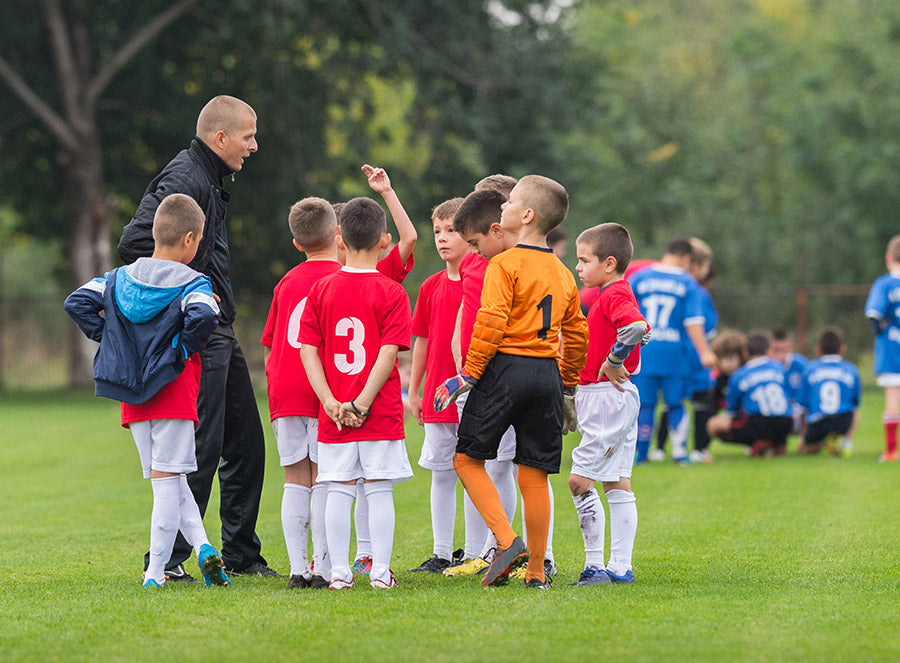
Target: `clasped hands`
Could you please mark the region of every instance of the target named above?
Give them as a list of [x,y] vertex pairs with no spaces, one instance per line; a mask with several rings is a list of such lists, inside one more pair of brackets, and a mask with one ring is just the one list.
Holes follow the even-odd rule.
[[352,400],[343,403],[335,399],[331,399],[327,403],[323,404],[323,408],[328,416],[336,425],[339,431],[345,426],[352,428],[358,428],[362,426],[368,415],[368,408],[364,409]]

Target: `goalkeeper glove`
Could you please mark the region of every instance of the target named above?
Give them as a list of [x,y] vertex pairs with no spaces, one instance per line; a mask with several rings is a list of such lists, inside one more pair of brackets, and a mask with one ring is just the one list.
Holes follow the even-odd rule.
[[563,410],[563,422],[562,435],[573,432],[577,429],[577,416],[575,402],[575,387],[564,387]]
[[445,409],[456,400],[459,396],[473,388],[477,381],[475,378],[463,372],[443,382],[436,390],[434,398],[434,407],[435,411],[441,411]]

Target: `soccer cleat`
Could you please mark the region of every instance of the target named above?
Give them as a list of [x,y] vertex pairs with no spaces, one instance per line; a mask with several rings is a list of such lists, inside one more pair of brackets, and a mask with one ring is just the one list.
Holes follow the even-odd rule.
[[708,450],[692,450],[688,457],[691,463],[709,463],[713,462],[713,458],[711,454]]
[[218,552],[215,548],[208,544],[203,544],[200,549],[198,556],[198,564],[206,586],[210,585],[227,586],[231,584],[227,576],[223,570],[223,564]]
[[395,588],[399,586],[394,575],[391,570],[389,573],[389,580],[386,582],[380,579],[376,579],[370,580],[370,586],[374,589],[384,590],[385,589],[391,589]]
[[604,584],[608,584],[612,582],[611,578],[603,568],[595,565],[589,565],[582,571],[578,580],[572,586],[583,586]]
[[296,574],[298,575],[291,575],[289,579],[288,588],[293,589],[305,588],[310,587],[312,581],[307,579],[302,575]]
[[234,569],[226,569],[227,573],[231,575],[248,576],[277,577],[286,577],[267,566],[266,564],[260,561],[256,561],[245,568],[240,570]]
[[355,560],[351,568],[354,574],[369,574],[372,566],[372,560],[371,556],[365,555]]
[[438,574],[442,573],[447,568],[451,565],[451,561],[440,557],[436,554],[423,562],[419,566],[407,569],[412,572],[421,572],[421,571]]
[[463,560],[455,564],[452,564],[442,571],[442,575],[449,577],[458,577],[470,575],[475,575],[488,568],[489,563],[480,557],[476,557]]
[[324,589],[329,588],[329,583],[323,576],[314,574],[311,578],[309,582],[309,587],[313,589]]
[[683,466],[687,466],[691,464],[689,456],[681,456],[683,457],[672,458],[673,462],[678,465]]
[[354,581],[352,577],[349,581],[338,579],[332,580],[329,586],[329,590],[339,590],[352,589],[354,586]]
[[[507,580],[518,579],[524,580],[526,575],[527,565],[522,565],[517,568],[513,569],[508,575]],[[502,581],[498,581],[499,584]]]
[[546,578],[550,578],[556,576],[558,572],[557,568],[553,560],[549,559],[544,559],[544,573]]
[[165,578],[167,582],[177,582],[192,583],[196,582],[195,578],[192,575],[185,571],[183,564],[179,564],[171,569],[165,569]]
[[846,458],[850,458],[852,455],[852,441],[846,439],[841,442],[839,453],[841,457]]
[[661,462],[666,459],[666,455],[664,450],[657,448],[650,451],[646,459],[652,462]]
[[489,586],[506,580],[510,571],[524,564],[528,561],[528,555],[527,548],[520,536],[516,536],[510,546],[505,549],[498,549],[482,581],[482,586]]
[[152,578],[148,578],[142,583],[142,588],[147,589],[164,589],[168,587],[168,582],[164,579],[161,584]]
[[895,452],[886,452],[882,454],[878,457],[878,462],[882,463],[889,462],[898,462],[898,454],[895,450]]
[[621,584],[630,584],[634,583],[634,576],[632,570],[629,569],[624,575],[620,576],[615,574],[611,572],[608,569],[604,572],[608,575],[611,582]]
[[524,582],[524,586],[530,589],[549,590],[551,587],[551,582],[550,578],[546,578],[543,582],[538,578],[533,578]]

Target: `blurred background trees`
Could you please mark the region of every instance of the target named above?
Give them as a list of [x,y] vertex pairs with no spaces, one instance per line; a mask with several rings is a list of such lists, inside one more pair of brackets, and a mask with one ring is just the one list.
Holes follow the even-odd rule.
[[[539,172],[561,180],[570,191],[569,237],[602,220],[622,222],[633,232],[637,257],[655,257],[673,234],[699,235],[713,245],[719,274],[714,291],[726,325],[795,326],[794,290],[801,285],[865,284],[883,271],[884,244],[897,230],[900,164],[900,5],[882,0],[731,0],[667,3],[644,0],[469,0],[410,3],[393,0],[289,0],[167,1],[13,0],[0,6],[0,57],[55,113],[66,118],[67,100],[47,15],[57,7],[93,74],[103,71],[127,42],[167,9],[179,13],[128,59],[96,97],[95,125],[108,227],[89,239],[101,263],[74,264],[79,212],[97,213],[97,199],[72,186],[65,139],[7,86],[0,100],[0,321],[0,380],[19,360],[9,340],[41,330],[44,357],[70,345],[58,336],[69,321],[56,315],[64,295],[84,279],[119,263],[113,247],[151,177],[192,137],[197,111],[214,94],[230,93],[248,100],[258,112],[260,150],[229,186],[234,195],[229,214],[234,283],[248,335],[257,334],[274,284],[300,257],[290,245],[286,221],[289,204],[308,194],[339,201],[369,191],[358,167],[364,162],[384,167],[420,231],[417,265],[406,284],[413,299],[422,280],[441,267],[430,241],[430,209],[448,197],[466,194],[484,174]],[[813,300],[812,325],[839,321],[861,350],[867,342],[858,298]],[[40,298],[28,295],[33,280],[42,280]],[[34,313],[37,298],[54,313]]]

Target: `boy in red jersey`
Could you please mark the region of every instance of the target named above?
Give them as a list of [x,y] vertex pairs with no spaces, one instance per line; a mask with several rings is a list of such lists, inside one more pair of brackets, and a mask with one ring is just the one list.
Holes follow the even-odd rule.
[[451,564],[453,557],[453,537],[456,506],[457,475],[452,466],[457,439],[458,417],[455,408],[435,413],[432,398],[422,399],[418,393],[424,377],[424,393],[430,395],[446,379],[457,373],[450,347],[457,313],[463,296],[458,266],[468,252],[468,244],[453,228],[453,218],[464,199],[454,198],[436,206],[432,215],[436,248],[448,267],[426,279],[419,290],[412,321],[413,346],[409,398],[416,421],[425,426],[425,437],[419,461],[420,466],[432,472],[430,499],[434,554],[420,565],[409,570],[440,573]]
[[[628,230],[617,223],[605,223],[586,230],[577,239],[578,274],[585,287],[599,287],[599,293],[588,312],[589,342],[585,366],[580,375],[576,402],[581,442],[572,454],[572,467],[569,483],[581,527],[585,550],[585,567],[575,585],[581,586],[614,582],[632,583],[634,579],[631,562],[637,522],[636,502],[630,483],[637,438],[637,418],[640,408],[639,393],[628,378],[640,369],[640,345],[649,328],[641,313],[629,283],[623,277],[634,252]],[[595,486],[596,481],[602,481],[610,512],[611,547],[609,563],[604,565],[605,512]]]
[[[460,420],[459,439],[454,465],[471,498],[497,540],[498,548],[482,582],[484,586],[504,581],[511,570],[530,555],[525,577],[525,587],[548,589],[544,560],[550,517],[548,474],[559,472],[563,431],[575,429],[574,392],[587,348],[587,326],[579,306],[578,292],[571,274],[546,245],[546,234],[564,220],[568,209],[568,192],[556,181],[534,174],[520,179],[503,205],[501,227],[517,237],[518,244],[494,257],[488,265],[479,310],[463,372],[445,382],[435,395],[436,409],[442,409],[462,392],[472,390]],[[528,550],[509,524],[496,490],[484,468],[484,460],[495,457],[501,436],[511,424],[515,428],[518,481],[523,496],[529,541]]]
[[393,483],[410,479],[412,474],[405,447],[400,379],[396,364],[398,351],[410,347],[410,310],[408,297],[400,285],[377,272],[376,264],[389,243],[384,210],[369,198],[354,198],[341,209],[341,235],[338,241],[346,251],[346,264],[340,271],[317,282],[311,289],[301,319],[301,358],[312,387],[321,402],[318,431],[319,481],[329,482],[325,519],[327,545],[332,562],[331,589],[353,588],[353,577],[349,562],[351,513],[358,479],[364,479],[364,490],[370,507],[368,520],[372,546],[371,587],[388,589],[398,585],[390,568],[394,529]]
[[198,562],[206,584],[229,585],[219,554],[209,543],[196,501],[188,485],[185,473],[197,471],[194,433],[201,368],[198,351],[204,347],[217,324],[218,309],[209,278],[188,267],[202,239],[205,217],[198,203],[185,194],[172,194],[163,199],[155,212],[152,229],[154,253],[90,281],[67,297],[64,307],[88,337],[101,343],[93,366],[97,394],[121,401],[121,424],[132,431],[145,478],[150,478],[153,494],[149,562],[142,581],[145,588],[166,587],[165,564],[169,560],[179,528],[198,555]]
[[[324,530],[324,516],[327,486],[316,481],[318,419],[320,404],[308,381],[299,356],[300,319],[311,287],[318,280],[339,270],[341,266],[337,259],[337,221],[331,204],[320,198],[306,198],[291,206],[288,220],[294,246],[306,255],[306,260],[289,271],[276,286],[261,342],[265,347],[267,385],[270,414],[285,480],[281,511],[282,525],[291,568],[288,588],[326,588],[329,568]],[[308,535],[311,531],[313,546],[313,567],[311,571],[307,558]]]

